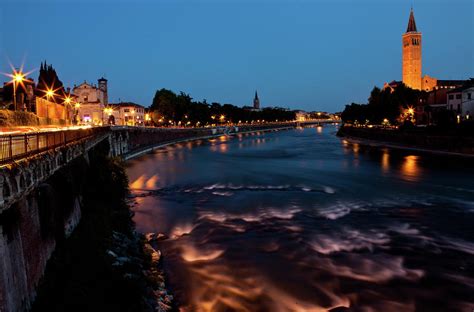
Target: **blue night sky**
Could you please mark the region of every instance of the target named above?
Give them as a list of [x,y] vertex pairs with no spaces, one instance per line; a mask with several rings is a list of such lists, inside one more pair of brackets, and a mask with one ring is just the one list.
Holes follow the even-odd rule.
[[[188,93],[195,99],[240,105],[250,105],[257,88],[263,106],[277,106],[311,110],[341,111],[348,102],[365,102],[373,85],[382,86],[385,81],[401,80],[401,35],[406,29],[412,0],[390,0],[260,1],[195,1],[173,0],[139,1],[3,0],[0,6],[0,71],[9,72],[9,61],[18,67],[24,59],[26,70],[38,69],[41,61],[46,60],[54,66],[65,86],[72,86],[85,80],[96,83],[98,78],[103,75],[109,80],[109,102],[130,101],[149,106],[156,90],[163,87]],[[418,0],[413,3],[418,30],[423,33],[423,72],[439,79],[464,79],[474,76],[474,5],[472,0]],[[38,76],[37,71],[31,75],[36,80]]]

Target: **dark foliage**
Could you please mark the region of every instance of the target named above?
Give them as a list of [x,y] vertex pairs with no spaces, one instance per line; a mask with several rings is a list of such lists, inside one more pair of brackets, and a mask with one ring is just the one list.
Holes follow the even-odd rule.
[[389,122],[393,124],[399,121],[401,115],[403,110],[409,107],[415,107],[421,98],[424,96],[425,92],[412,89],[402,84],[393,90],[393,91],[389,88],[382,90],[380,88],[374,87],[371,93],[367,104],[358,104],[354,103],[347,105],[341,115],[342,120],[347,123],[353,123],[357,122],[363,125],[367,121],[373,124],[381,124],[384,119],[388,119]]
[[47,98],[47,91],[50,90],[54,91],[54,95],[48,99],[57,103],[63,103],[66,93],[62,82],[59,78],[55,70],[50,63],[49,65],[45,62],[41,64],[39,73],[38,82],[35,91],[36,96],[40,97]]
[[[294,120],[296,113],[280,108],[265,108],[259,111],[254,111],[247,108],[242,108],[229,104],[222,104],[214,102],[209,105],[205,99],[201,102],[193,101],[192,97],[188,94],[181,92],[177,95],[172,90],[162,89],[156,92],[150,109],[153,122],[157,125],[167,124],[170,120],[175,124],[179,122],[183,125],[188,124],[194,126],[199,122],[199,125],[203,126],[207,124],[232,122],[237,124],[240,120],[242,123],[260,120],[271,121],[283,121]],[[220,116],[225,116],[221,120]]]

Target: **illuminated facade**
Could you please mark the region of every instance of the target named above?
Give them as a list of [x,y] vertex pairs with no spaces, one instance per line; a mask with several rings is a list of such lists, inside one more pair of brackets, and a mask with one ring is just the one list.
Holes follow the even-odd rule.
[[78,86],[74,86],[73,91],[74,95],[77,97],[77,101],[81,104],[78,113],[78,121],[82,124],[89,124],[98,125],[103,123],[104,115],[103,110],[108,104],[107,80],[101,77],[98,81],[98,86],[84,82]]
[[113,104],[109,104],[107,108],[110,108],[110,111],[106,111],[107,119],[107,124],[112,124],[126,126],[145,126],[145,108],[142,106],[134,103],[126,102],[127,103],[122,102],[122,103]]
[[[418,31],[415,20],[413,8],[410,13],[408,24],[406,32],[402,36],[402,82],[407,86],[413,89],[422,90],[429,92],[436,89],[451,89],[462,85],[467,81],[463,80],[442,80],[426,75],[422,76],[422,34]],[[384,84],[384,88],[391,88],[392,90],[399,85],[398,81]]]

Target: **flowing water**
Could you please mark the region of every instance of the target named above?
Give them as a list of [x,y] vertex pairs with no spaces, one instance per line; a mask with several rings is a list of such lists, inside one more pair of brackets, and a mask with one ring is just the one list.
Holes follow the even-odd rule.
[[335,125],[275,132],[249,134],[183,143],[161,149],[152,154],[130,161],[127,170],[136,202],[134,219],[140,232],[164,232],[169,238],[156,244],[164,256],[163,262],[168,282],[176,299],[183,311],[343,311],[348,307],[354,311],[474,311],[474,161],[379,148],[370,148],[350,143],[335,136]]

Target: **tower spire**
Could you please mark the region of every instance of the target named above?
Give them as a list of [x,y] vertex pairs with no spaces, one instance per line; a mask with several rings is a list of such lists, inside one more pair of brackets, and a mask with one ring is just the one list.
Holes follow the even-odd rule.
[[260,109],[260,102],[258,96],[257,91],[255,91],[255,95],[254,99],[253,104],[254,109],[258,109],[256,110]]
[[412,6],[410,13],[409,22],[408,21],[407,31],[406,31],[407,33],[412,32],[417,32],[417,29],[414,15],[413,8]]

